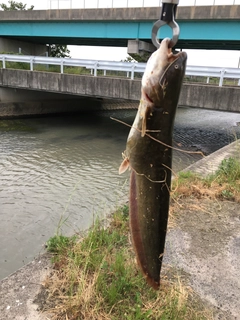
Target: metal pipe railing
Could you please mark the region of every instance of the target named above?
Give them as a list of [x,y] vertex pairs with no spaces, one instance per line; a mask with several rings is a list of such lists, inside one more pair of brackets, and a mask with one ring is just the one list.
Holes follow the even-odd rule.
[[[94,70],[90,73],[97,77],[99,70],[103,70],[105,75],[107,75],[107,71],[120,71],[126,73],[126,77],[129,77],[130,74],[133,80],[137,72],[143,74],[147,63],[129,62],[122,62],[102,60],[94,60],[80,59],[64,58],[24,55],[18,55],[0,54],[0,62],[2,62],[2,68],[7,68],[7,62],[17,62],[30,64],[29,65],[30,72],[34,70],[34,64],[43,65],[54,65],[60,67],[60,73],[64,73],[64,67],[83,67],[89,70]],[[240,69],[238,68],[209,67],[205,66],[187,66],[186,71],[186,76],[206,77],[206,83],[209,83],[209,79],[210,77],[219,79],[219,86],[222,86],[224,79],[234,79],[238,81],[238,85],[240,85]],[[23,67],[19,66],[19,70]],[[18,67],[15,64],[14,68]]]
[[[76,1],[70,0],[49,0],[49,5],[48,9],[79,9],[84,8],[82,9],[93,8],[125,8],[125,7],[129,8],[134,7],[160,7],[163,1],[159,0],[80,0]],[[200,6],[205,5],[209,6],[220,5],[235,5],[240,4],[240,0],[182,0],[179,2],[179,6]]]

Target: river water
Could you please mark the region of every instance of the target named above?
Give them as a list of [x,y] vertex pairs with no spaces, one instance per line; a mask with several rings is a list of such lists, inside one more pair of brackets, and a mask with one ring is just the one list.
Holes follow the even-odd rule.
[[[44,243],[58,231],[68,235],[88,228],[98,214],[102,216],[109,213],[127,201],[129,172],[119,176],[118,169],[121,162],[121,153],[124,151],[129,128],[110,119],[111,116],[131,124],[137,111],[132,110],[123,111],[118,110],[92,114],[76,115],[67,115],[54,117],[8,120],[0,120],[1,151],[0,156],[0,241],[1,245],[0,258],[0,280],[30,261],[40,253],[44,252]],[[175,122],[174,137],[174,146],[193,151],[201,151],[208,154],[224,146],[240,136],[240,114],[227,113],[185,108],[179,108]],[[188,154],[174,150],[173,165],[173,171],[179,171],[202,157],[197,154]]]

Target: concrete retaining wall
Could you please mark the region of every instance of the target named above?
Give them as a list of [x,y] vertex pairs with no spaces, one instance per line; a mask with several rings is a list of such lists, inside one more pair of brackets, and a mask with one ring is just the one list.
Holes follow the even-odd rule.
[[141,80],[132,80],[121,78],[97,77],[81,75],[72,75],[55,73],[19,70],[7,69],[0,69],[0,87],[15,88],[42,91],[65,94],[85,96],[92,97],[116,99],[139,100],[140,96],[140,92]]
[[235,112],[240,113],[240,87],[223,87],[215,86],[200,84],[184,84],[182,90],[179,101],[179,105],[207,109],[222,111]]
[[[110,104],[114,104],[114,100],[118,101],[118,108],[120,100],[125,100],[125,104],[130,101],[131,107],[137,107],[141,93],[141,81],[121,78],[97,77],[90,76],[72,75],[31,71],[4,69],[0,69],[0,87],[3,88],[0,93],[0,99],[3,106],[7,101],[8,105],[5,110],[10,107],[10,103],[14,102],[16,107],[16,102],[23,103],[36,101],[43,106],[44,100],[49,108],[48,100],[50,99],[52,104],[56,99],[56,107],[61,104],[62,105],[71,99],[75,99],[78,106],[83,105],[79,99],[87,98],[96,99],[92,101],[87,100],[84,104],[91,108],[91,103],[98,101],[97,108],[101,109],[103,106],[103,100],[113,100]],[[240,87],[222,87],[199,84],[189,84],[185,83],[180,96],[179,105],[216,110],[236,112],[240,112]],[[7,94],[4,88],[11,89],[13,93]],[[136,104],[131,102],[136,100]]]

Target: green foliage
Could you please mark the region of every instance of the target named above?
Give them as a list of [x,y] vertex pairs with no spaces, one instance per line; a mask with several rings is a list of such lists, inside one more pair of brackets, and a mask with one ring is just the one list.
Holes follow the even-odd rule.
[[[51,44],[50,47],[50,56],[53,57],[60,57],[64,58],[66,57],[70,57],[70,50],[68,50],[67,45],[53,44]],[[27,4],[23,4],[22,2],[18,2],[10,0],[8,2],[9,5],[7,5],[3,3],[0,4],[0,7],[5,11],[14,11],[21,10],[19,11],[26,10],[33,10],[34,8],[34,6],[32,5],[28,8],[26,8]]]
[[215,182],[222,186],[221,195],[222,198],[231,201],[240,201],[239,197],[240,189],[240,163],[236,158],[230,157],[231,158],[224,159],[221,163],[218,169],[214,175],[212,175],[208,178],[210,183]]
[[231,182],[235,182],[240,179],[240,162],[235,158],[231,157],[227,159],[225,159],[223,160],[220,165],[218,171],[217,169],[216,176],[217,176],[219,180],[227,181],[231,183]]
[[6,68],[15,69],[26,70],[30,70],[30,66],[29,63],[21,62],[6,62]]
[[87,69],[84,67],[73,67],[68,66],[64,67],[64,73],[69,74],[84,74],[89,75],[91,71],[89,70],[91,69]]
[[46,247],[49,252],[57,254],[61,254],[65,252],[71,248],[74,243],[75,245],[76,240],[76,236],[71,237],[67,237],[62,235],[55,235],[48,240],[46,244]]
[[142,54],[131,54],[129,55],[133,58],[132,59],[138,62],[147,62],[149,58],[152,53],[144,53]]
[[180,172],[177,178],[173,182],[172,186],[173,192],[172,196],[175,198],[193,196],[200,198],[204,197],[217,198],[233,201],[240,202],[240,162],[237,158],[232,157],[224,159],[219,166],[218,170],[213,174],[209,175],[205,178],[200,177],[192,172]]
[[23,10],[33,10],[34,8],[33,4],[32,6],[31,4],[30,8],[26,8],[27,4],[23,4],[22,2],[18,2],[9,0],[8,3],[10,5],[7,5],[3,3],[0,4],[0,7],[5,11],[11,11],[15,10],[14,11],[18,10],[22,11]]
[[221,191],[221,194],[224,199],[229,200],[234,200],[234,195],[230,190],[226,189],[225,189]]
[[151,54],[152,53],[144,53],[142,54],[129,54],[124,61],[125,62],[147,62]]
[[127,205],[123,205],[123,207],[121,209],[124,217],[127,218],[129,214],[129,206]]
[[190,179],[190,181],[194,180],[198,178],[196,174],[190,171],[182,171],[184,172],[180,172],[178,176],[178,179],[181,181],[185,181],[185,180],[189,181]]
[[56,236],[48,240],[48,250],[55,254],[54,262],[57,270],[47,282],[49,295],[47,303],[55,314],[55,319],[109,319],[113,320],[124,319],[131,320],[160,319],[176,319],[181,320],[208,319],[204,317],[199,317],[192,311],[187,302],[187,296],[182,287],[172,285],[172,282],[166,285],[163,283],[160,291],[155,291],[149,287],[136,266],[135,257],[129,244],[128,235],[129,230],[128,221],[128,206],[124,205],[115,212],[111,220],[107,220],[107,226],[97,221],[84,237],[78,240],[61,236]]
[[51,44],[50,47],[50,56],[53,57],[61,57],[63,58],[70,57],[70,50],[68,50],[67,45],[53,44]]

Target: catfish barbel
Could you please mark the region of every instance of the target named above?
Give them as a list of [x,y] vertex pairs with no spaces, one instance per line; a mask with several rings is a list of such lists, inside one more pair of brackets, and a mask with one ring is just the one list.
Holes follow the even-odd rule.
[[168,47],[171,40],[167,38],[162,41],[159,49],[152,54],[148,61],[142,80],[142,94],[138,111],[127,140],[126,151],[123,153],[124,159],[119,169],[119,173],[124,172],[128,167],[131,171],[130,184],[130,198],[129,202],[130,212],[130,226],[132,241],[140,267],[145,276],[147,281],[153,288],[158,289],[160,284],[160,274],[164,249],[168,218],[171,178],[172,152],[172,135],[175,115],[186,66],[187,56],[185,52],[179,52],[174,55]]

